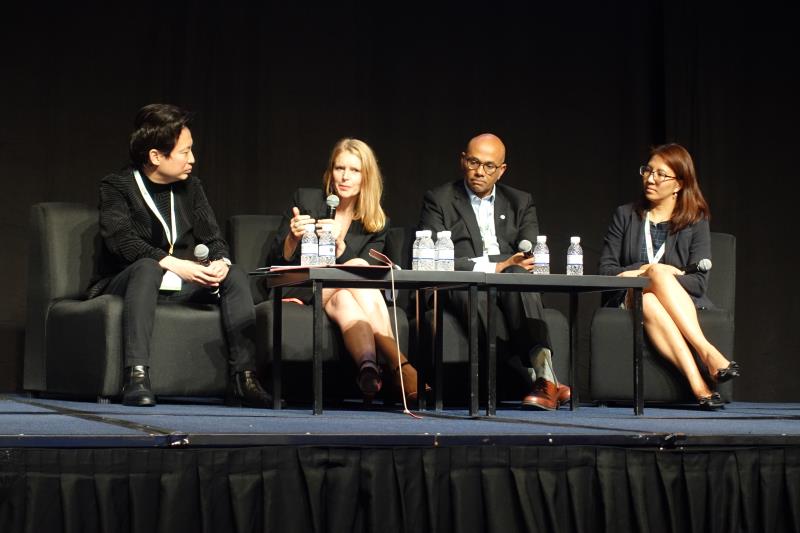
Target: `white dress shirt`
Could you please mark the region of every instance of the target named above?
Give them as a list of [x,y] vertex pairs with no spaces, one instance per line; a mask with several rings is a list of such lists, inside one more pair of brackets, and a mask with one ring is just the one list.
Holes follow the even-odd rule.
[[480,231],[483,244],[483,252],[482,256],[471,258],[474,263],[473,271],[479,272],[492,273],[496,272],[496,264],[489,262],[489,255],[496,255],[500,253],[498,241],[497,242],[494,220],[494,205],[496,189],[494,186],[490,194],[484,198],[479,198],[464,181],[464,185],[472,208],[477,220]]

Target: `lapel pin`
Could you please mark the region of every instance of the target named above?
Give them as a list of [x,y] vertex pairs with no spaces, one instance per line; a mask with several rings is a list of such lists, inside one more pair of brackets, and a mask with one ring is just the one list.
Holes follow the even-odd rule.
[[506,216],[503,214],[502,214],[498,217],[502,220],[505,220]]

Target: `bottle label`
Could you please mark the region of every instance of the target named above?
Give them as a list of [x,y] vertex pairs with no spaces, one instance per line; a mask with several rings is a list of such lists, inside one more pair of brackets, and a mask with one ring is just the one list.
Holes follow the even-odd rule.
[[573,254],[569,254],[567,257],[567,264],[570,265],[582,265],[583,263],[583,255]]
[[301,243],[301,255],[318,255],[318,245],[315,243]]
[[424,249],[420,248],[418,254],[419,252],[419,259],[435,259],[435,251],[434,249],[426,248]]
[[330,257],[335,256],[335,245],[329,245],[319,245],[319,256],[324,257]]
[[446,250],[441,250],[437,251],[437,258],[440,260],[453,260],[454,258],[454,250],[450,249],[444,249]]
[[549,253],[537,253],[535,254],[534,255],[534,264],[549,264],[550,260],[550,258]]

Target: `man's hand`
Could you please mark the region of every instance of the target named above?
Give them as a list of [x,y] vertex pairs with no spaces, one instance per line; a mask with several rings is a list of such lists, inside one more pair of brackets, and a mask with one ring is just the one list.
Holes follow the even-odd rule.
[[527,271],[532,271],[534,264],[534,258],[531,256],[527,256],[521,252],[517,252],[506,260],[496,264],[496,272],[503,272],[507,268],[514,265],[520,266]]
[[[218,287],[220,282],[224,279],[227,274],[227,265],[220,260],[214,262],[208,266],[204,266],[196,262],[177,258],[173,256],[165,256],[159,263],[162,268],[173,272],[177,275],[184,281],[198,284],[207,287]],[[223,271],[217,263],[222,263]]]

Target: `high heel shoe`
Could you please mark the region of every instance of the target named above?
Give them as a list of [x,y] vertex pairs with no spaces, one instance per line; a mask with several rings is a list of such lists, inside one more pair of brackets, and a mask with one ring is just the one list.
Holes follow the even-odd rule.
[[729,381],[735,378],[740,377],[740,367],[737,362],[731,360],[726,368],[718,369],[714,377],[716,383],[719,384]]
[[359,365],[359,369],[357,379],[357,384],[363,395],[365,403],[370,403],[374,397],[382,388],[382,380],[380,368],[375,360],[367,359],[363,359]]
[[701,397],[697,398],[698,406],[701,410],[707,410],[711,411],[716,410],[723,408],[725,404],[718,392],[714,392],[710,395],[705,397]]

